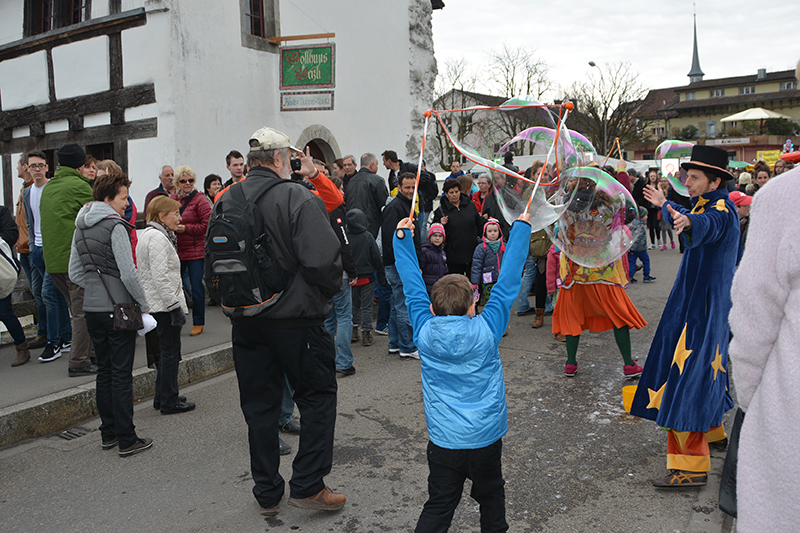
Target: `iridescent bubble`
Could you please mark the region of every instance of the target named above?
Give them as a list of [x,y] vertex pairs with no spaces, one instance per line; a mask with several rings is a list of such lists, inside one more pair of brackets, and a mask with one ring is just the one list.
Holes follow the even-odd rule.
[[681,168],[680,164],[690,160],[691,152],[694,145],[684,141],[672,140],[668,140],[661,143],[656,149],[654,157],[657,161],[662,174],[670,183],[675,192],[689,198],[690,195],[685,185],[686,177],[686,171]]
[[547,232],[554,244],[574,262],[585,267],[595,268],[611,264],[627,253],[639,233],[644,230],[643,225],[634,221],[639,219],[637,206],[629,191],[611,176],[596,167],[579,167],[567,169],[560,181],[559,190],[548,202],[555,206],[566,206],[556,225],[546,227]]
[[[530,199],[531,226],[535,232],[555,222],[565,207],[556,208],[547,201],[548,192],[555,181],[548,173],[538,173],[528,179],[492,160],[493,155],[502,155],[513,143],[530,140],[530,144],[516,150],[526,155],[536,155],[548,163],[556,174],[570,167],[579,165],[582,160],[580,153],[574,148],[570,134],[562,122],[561,131],[556,137],[559,106],[546,106],[528,97],[520,97],[508,100],[497,108],[485,110],[486,114],[497,113],[496,117],[487,116],[486,120],[504,124],[512,128],[515,124],[534,125],[525,129],[499,150],[492,150],[487,139],[474,136],[476,143],[485,142],[484,146],[477,145],[478,149],[468,145],[471,138],[467,137],[465,141],[459,141],[450,133],[440,115],[438,120],[453,147],[471,162],[487,169],[492,180],[493,192],[505,220],[510,224],[527,208]],[[472,174],[481,174],[480,170],[473,169]]]

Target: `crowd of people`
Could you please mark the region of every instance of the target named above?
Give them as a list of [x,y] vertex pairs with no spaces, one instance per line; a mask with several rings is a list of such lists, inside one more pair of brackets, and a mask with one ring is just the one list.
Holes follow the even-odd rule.
[[[58,150],[58,167],[50,179],[46,155],[36,150],[22,155],[16,170],[25,183],[13,218],[8,208],[0,208],[0,235],[16,251],[34,297],[39,321],[35,337],[28,342],[7,298],[0,300],[0,315],[17,345],[13,367],[29,362],[31,349],[43,349],[37,360],[46,364],[69,352],[69,376],[96,375],[102,450],[117,448],[123,458],[151,448],[154,440],[137,436],[133,422],[132,371],[136,332],[115,329],[112,314],[117,303],[136,303],[157,325],[146,337],[148,363],[158,369],[153,407],[165,415],[192,411],[196,405],[179,394],[177,372],[181,354],[181,331],[192,308],[192,336],[204,333],[205,306],[221,305],[203,284],[208,271],[206,237],[210,221],[223,214],[234,191],[253,198],[280,264],[290,275],[286,287],[257,315],[232,317],[233,352],[243,413],[248,426],[254,494],[265,516],[277,515],[285,487],[278,470],[279,455],[290,452],[279,431],[301,434],[287,503],[304,509],[339,510],[347,499],[325,486],[324,477],[331,471],[336,405],[336,378],[357,374],[351,344],[374,345],[373,333],[388,336],[388,354],[421,362],[431,478],[448,478],[448,484],[429,483],[429,494],[416,531],[447,530],[466,478],[473,480],[473,496],[481,505],[481,526],[506,531],[500,456],[508,426],[498,342],[506,334],[513,302],[518,316],[535,315],[532,328],[543,328],[545,315],[552,314],[552,334],[566,345],[565,376],[576,376],[580,334],[612,330],[623,360],[623,377],[641,379],[630,413],[668,428],[667,476],[652,483],[660,488],[691,487],[706,484],[710,445],[724,448],[727,442],[721,416],[733,406],[728,385],[728,316],[732,278],[744,247],[753,197],[789,165],[756,165],[753,174],[728,171],[725,151],[698,145],[685,167],[690,198],[677,194],[655,168],[643,176],[624,167],[603,169],[630,191],[638,206],[624,218],[633,240],[629,253],[600,268],[583,267],[559,251],[543,230],[531,232],[528,214],[513,222],[502,215],[500,191],[508,177],[496,171],[467,174],[455,160],[440,192],[434,175],[386,150],[381,155],[388,177],[380,176],[376,154],[348,155],[329,165],[294,147],[284,133],[264,127],[251,137],[247,157],[232,149],[225,158],[229,179],[210,173],[199,190],[197,173],[188,166],[162,166],[158,186],[147,194],[144,204],[145,228],[136,233],[137,209],[129,194],[130,180],[114,161],[97,161],[72,143]],[[653,282],[649,250],[676,249],[686,254],[644,368],[632,358],[629,330],[648,325],[626,294],[642,262],[644,284]],[[510,173],[557,178],[557,170],[539,162],[524,171],[513,165],[513,155],[503,163]],[[460,339],[458,353],[444,353],[432,337],[447,330]],[[261,186],[280,179],[290,184],[259,195]],[[444,394],[464,400],[459,406],[441,402]],[[704,267],[716,273],[713,283],[697,273]],[[573,187],[592,188],[588,180],[579,179]],[[301,421],[291,418],[296,403]]]

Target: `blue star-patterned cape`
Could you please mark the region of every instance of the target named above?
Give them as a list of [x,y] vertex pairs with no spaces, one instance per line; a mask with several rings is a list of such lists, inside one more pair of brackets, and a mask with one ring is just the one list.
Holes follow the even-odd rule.
[[686,248],[679,271],[653,340],[632,405],[631,414],[655,421],[659,426],[679,431],[705,432],[721,424],[723,414],[735,406],[729,393],[728,352],[729,333],[728,316],[731,306],[730,292],[735,269],[742,252],[739,223],[736,208],[725,189],[709,192],[692,199],[692,211],[668,201],[662,207],[662,217],[669,225],[673,224],[667,205],[691,218],[692,227],[679,236]]

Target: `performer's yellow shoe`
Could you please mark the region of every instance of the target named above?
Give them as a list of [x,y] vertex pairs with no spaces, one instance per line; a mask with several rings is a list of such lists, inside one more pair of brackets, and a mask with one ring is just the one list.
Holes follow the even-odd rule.
[[190,333],[190,336],[195,336],[200,334],[203,332],[204,326],[193,326],[193,327]]

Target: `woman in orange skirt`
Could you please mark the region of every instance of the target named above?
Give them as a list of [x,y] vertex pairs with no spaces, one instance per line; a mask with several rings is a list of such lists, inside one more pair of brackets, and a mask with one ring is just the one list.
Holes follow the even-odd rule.
[[576,264],[562,252],[560,260],[560,273],[562,285],[553,315],[553,333],[566,335],[567,361],[564,369],[567,376],[572,377],[577,371],[576,355],[582,331],[603,332],[613,328],[615,339],[624,360],[624,375],[629,378],[638,377],[643,369],[632,360],[629,328],[634,327],[639,329],[648,324],[625,293],[625,287],[628,283],[623,258],[603,267],[591,268]]

